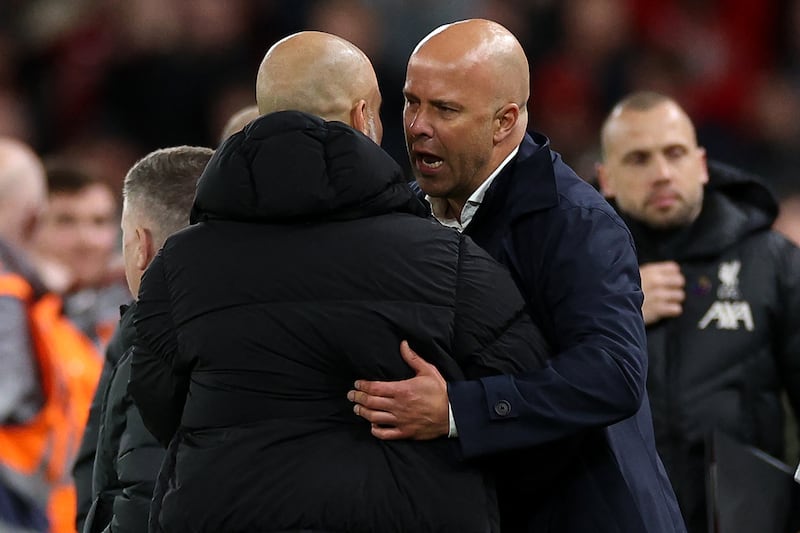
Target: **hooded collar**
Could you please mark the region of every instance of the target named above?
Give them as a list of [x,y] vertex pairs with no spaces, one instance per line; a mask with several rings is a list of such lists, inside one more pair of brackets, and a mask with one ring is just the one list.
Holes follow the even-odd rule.
[[777,203],[768,187],[758,177],[715,161],[708,161],[709,181],[705,189],[701,213],[691,225],[681,228],[666,230],[657,230],[623,213],[620,214],[631,230],[639,252],[640,262],[647,262],[670,259],[678,261],[718,256],[722,252],[750,235],[770,228],[777,214]]
[[393,159],[369,138],[341,122],[328,122],[318,117],[296,111],[282,111],[260,117],[242,131],[232,136],[217,150],[200,178],[191,216],[191,224],[210,219],[217,219],[269,223],[295,223],[334,220],[347,220],[395,212],[402,212],[424,217],[429,215],[429,208],[410,191],[400,168]]

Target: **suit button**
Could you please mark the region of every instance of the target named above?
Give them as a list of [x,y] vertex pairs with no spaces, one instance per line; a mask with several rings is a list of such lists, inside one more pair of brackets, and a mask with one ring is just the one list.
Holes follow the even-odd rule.
[[495,413],[500,416],[507,416],[511,411],[511,406],[509,402],[505,400],[501,400],[496,403],[494,407]]

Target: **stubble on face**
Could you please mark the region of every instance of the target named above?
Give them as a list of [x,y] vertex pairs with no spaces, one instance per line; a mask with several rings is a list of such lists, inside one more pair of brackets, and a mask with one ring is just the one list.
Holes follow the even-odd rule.
[[[415,49],[409,61],[405,86],[406,104],[404,111],[404,125],[411,166],[421,188],[430,196],[448,199],[451,209],[458,213],[471,195],[522,141],[527,123],[527,114],[514,111],[512,123],[508,121],[507,106],[510,102],[522,109],[527,105],[529,88],[528,63],[521,45],[508,30],[495,22],[482,19],[472,19],[440,27],[427,36]],[[504,121],[501,128],[500,110]]]
[[[654,229],[666,230],[686,227],[692,224],[697,217],[703,196],[701,188],[698,196],[690,200],[679,194],[676,195],[674,205],[668,209],[662,209],[653,206],[653,201],[648,201],[639,211],[638,218]],[[659,194],[658,190],[652,196]]]
[[[478,91],[477,79],[470,83],[469,70],[450,65],[423,56],[409,62],[405,91],[408,99],[404,116],[406,145],[412,170],[419,185],[430,196],[448,200],[459,211],[469,197],[489,175],[494,147],[490,105],[478,95],[468,95],[467,91]],[[408,113],[411,105],[416,113]]]
[[689,119],[677,105],[671,102],[665,102],[651,109],[640,111],[624,111],[616,115],[604,134],[605,172],[613,188],[613,196],[621,211],[655,229],[673,229],[688,226],[695,221],[702,207],[704,185],[707,181],[704,150],[697,146],[694,129]]

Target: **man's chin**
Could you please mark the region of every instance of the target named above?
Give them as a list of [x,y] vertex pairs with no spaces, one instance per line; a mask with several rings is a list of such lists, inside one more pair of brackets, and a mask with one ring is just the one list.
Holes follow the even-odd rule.
[[434,197],[439,197],[444,196],[445,193],[437,186],[441,181],[432,176],[427,176],[415,170],[414,175],[416,181],[420,188],[428,195]]
[[689,226],[692,222],[681,216],[661,217],[655,216],[646,218],[645,223],[653,229],[665,231],[676,230]]

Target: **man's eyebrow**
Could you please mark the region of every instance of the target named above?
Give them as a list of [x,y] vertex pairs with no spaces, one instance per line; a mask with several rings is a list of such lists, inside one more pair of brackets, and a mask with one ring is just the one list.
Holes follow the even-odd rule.
[[637,149],[632,149],[624,153],[621,159],[624,161],[628,160],[634,157],[646,156],[650,154],[651,150],[643,148],[635,148]]
[[676,143],[672,143],[668,144],[661,148],[661,151],[665,151],[664,152],[673,150],[678,149],[685,151],[688,151],[689,149],[688,145],[685,144],[680,142],[674,142]]
[[438,99],[433,99],[429,101],[435,106],[440,107],[446,107],[461,108],[462,106],[456,102],[452,100]]

